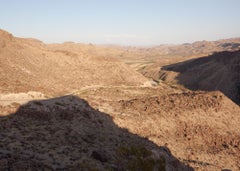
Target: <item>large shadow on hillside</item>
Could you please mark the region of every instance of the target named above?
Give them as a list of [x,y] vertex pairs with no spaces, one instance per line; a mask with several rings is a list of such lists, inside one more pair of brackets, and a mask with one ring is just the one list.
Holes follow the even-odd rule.
[[16,112],[4,117],[0,117],[0,170],[93,170],[117,170],[122,171],[127,170],[150,170],[154,167],[158,170],[164,170],[165,166],[169,170],[193,170],[192,168],[183,164],[172,155],[167,147],[160,147],[147,139],[131,133],[126,130],[117,126],[109,115],[98,111],[91,107],[88,102],[75,96],[64,96],[62,97],[36,101],[31,101],[24,105],[20,106]]
[[191,90],[197,90],[212,91],[219,90],[233,101],[239,105],[240,103],[240,51],[224,51],[222,52],[217,52],[211,55],[195,59],[188,60],[183,62],[173,64],[162,67],[162,71],[172,71],[180,73],[175,79],[179,82],[178,83]]

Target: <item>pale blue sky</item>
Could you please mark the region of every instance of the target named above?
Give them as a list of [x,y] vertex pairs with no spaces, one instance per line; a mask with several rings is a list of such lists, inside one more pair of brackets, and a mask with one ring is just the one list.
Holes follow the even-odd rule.
[[0,28],[4,29],[19,37],[31,37],[36,38],[48,43],[55,42],[73,41],[78,42],[104,44],[139,45],[153,45],[169,43],[180,43],[191,42],[201,40],[214,40],[233,37],[240,37],[240,0],[0,0]]

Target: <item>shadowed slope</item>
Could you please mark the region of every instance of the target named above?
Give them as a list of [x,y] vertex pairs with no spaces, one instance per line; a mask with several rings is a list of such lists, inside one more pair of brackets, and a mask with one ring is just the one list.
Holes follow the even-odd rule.
[[122,100],[115,104],[115,109],[120,108],[116,111],[120,111],[123,113],[118,118],[114,118],[120,127],[126,127],[132,132],[147,138],[159,145],[167,145],[174,154],[198,170],[219,170],[225,168],[230,168],[234,170],[239,170],[240,166],[240,136],[239,134],[240,110],[239,106],[234,103],[220,92],[202,92],[198,91],[190,92],[176,93],[149,97],[135,98],[128,100]]
[[4,117],[0,117],[0,170],[24,170],[28,169],[33,170],[102,170],[154,170],[152,169],[161,170],[194,170],[189,167],[185,166],[172,156],[169,150],[165,147],[159,147],[145,138],[142,138],[123,129],[116,126],[109,115],[95,110],[85,101],[75,96],[66,96],[57,98],[39,101],[32,101],[22,106],[14,113]]
[[[115,123],[122,128],[126,128],[131,132],[147,138],[160,146],[167,146],[178,159],[185,162],[197,170],[204,170],[218,171],[225,168],[236,170],[240,170],[240,137],[239,133],[240,127],[240,107],[219,91],[210,92],[202,91],[194,91],[172,88],[166,86],[153,88],[118,88],[102,88],[90,90],[79,94],[83,98],[88,100],[91,106],[111,115]],[[160,84],[165,84],[161,82]]]
[[196,59],[186,61],[162,67],[159,73],[159,78],[167,81],[180,84],[192,90],[200,90],[211,91],[218,90],[222,92],[231,99],[235,102],[239,104],[240,102],[240,51],[228,52],[224,52],[214,53],[213,55]]

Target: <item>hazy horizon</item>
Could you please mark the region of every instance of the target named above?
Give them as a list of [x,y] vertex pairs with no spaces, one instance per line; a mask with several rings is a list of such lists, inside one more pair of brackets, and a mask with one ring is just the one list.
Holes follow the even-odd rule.
[[209,1],[205,0],[194,2],[190,0],[177,1],[177,0],[166,1],[158,0],[141,1],[131,0],[114,1],[106,0],[101,1],[92,0],[88,1],[66,0],[59,0],[35,2],[28,0],[17,1],[15,0],[11,0],[1,3],[0,10],[0,28],[10,32],[18,37],[36,38],[46,43],[60,43],[70,41],[81,43],[87,43],[108,45],[139,46],[152,46],[164,44],[175,44],[190,43],[204,40],[211,41],[230,38],[240,37],[240,24],[237,22],[240,18],[238,7],[240,6],[240,1],[236,0],[222,0],[221,2],[216,0]]

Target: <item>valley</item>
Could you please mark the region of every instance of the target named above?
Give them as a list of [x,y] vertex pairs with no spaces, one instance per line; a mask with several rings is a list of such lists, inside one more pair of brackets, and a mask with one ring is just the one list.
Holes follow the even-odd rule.
[[209,42],[205,41],[179,45],[164,45],[146,48],[85,44],[70,42],[59,44],[47,44],[35,39],[18,38],[4,30],[0,30],[0,158],[0,170],[124,170],[234,170],[240,170],[240,114],[240,109],[239,105],[240,93],[239,85],[240,81],[240,39],[236,38]]

